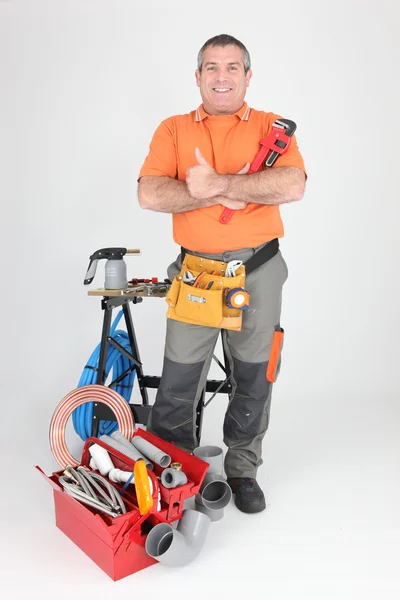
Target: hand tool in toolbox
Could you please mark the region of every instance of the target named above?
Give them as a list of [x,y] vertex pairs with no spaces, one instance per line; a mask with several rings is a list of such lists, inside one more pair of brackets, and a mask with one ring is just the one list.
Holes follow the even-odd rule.
[[[288,150],[290,143],[290,139],[296,131],[297,126],[295,122],[287,119],[277,119],[273,124],[270,134],[265,138],[260,141],[261,147],[258,153],[254,159],[247,174],[253,174],[257,172],[264,162],[266,167],[272,167],[278,157],[282,155]],[[220,222],[224,224],[228,223],[235,210],[231,209],[225,208],[220,217]]]

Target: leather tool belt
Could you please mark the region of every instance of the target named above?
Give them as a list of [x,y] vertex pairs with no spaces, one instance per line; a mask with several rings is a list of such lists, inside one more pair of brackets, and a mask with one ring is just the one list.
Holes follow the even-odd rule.
[[[242,327],[242,321],[243,311],[249,307],[249,296],[245,290],[246,276],[270,260],[279,250],[279,244],[278,239],[274,239],[263,247],[244,263],[237,268],[234,276],[226,276],[226,272],[228,263],[225,262],[197,256],[182,248],[182,268],[179,274],[175,276],[166,298],[168,306],[167,317],[171,319],[191,324],[240,331]],[[248,297],[241,309],[235,306],[239,303],[235,299]]]

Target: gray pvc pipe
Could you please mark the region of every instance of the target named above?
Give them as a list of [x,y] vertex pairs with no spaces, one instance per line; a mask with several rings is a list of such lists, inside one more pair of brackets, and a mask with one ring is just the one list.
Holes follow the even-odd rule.
[[185,473],[181,471],[171,468],[167,468],[162,471],[161,476],[161,482],[164,487],[169,488],[174,488],[181,485],[187,483],[187,477]]
[[[133,452],[136,453],[138,458],[135,460],[139,460],[139,458],[141,458],[146,461],[146,465],[151,463],[150,462],[147,457],[140,453],[131,443],[128,438],[127,438],[119,431],[114,431],[111,435],[112,438],[123,445],[128,449]],[[151,470],[153,470],[154,466],[154,465],[151,464]]]
[[210,518],[211,522],[215,522],[220,520],[223,518],[224,514],[224,508],[218,509],[220,510],[213,509],[209,509],[198,502],[196,496],[195,505],[195,510],[196,510],[206,515]]
[[171,457],[167,454],[143,438],[139,436],[134,436],[131,441],[131,443],[135,448],[141,452],[151,460],[157,464],[164,468],[169,466],[171,462]]
[[219,510],[225,508],[231,500],[232,496],[232,490],[224,477],[215,473],[207,473],[196,497],[196,502],[201,505],[204,506],[210,510]]
[[111,433],[110,436],[111,437],[122,444],[128,448],[132,447],[131,446],[131,444],[128,438],[124,436],[121,432],[117,430]]
[[146,552],[161,563],[171,566],[182,566],[189,563],[198,556],[204,544],[211,521],[208,516],[198,511],[189,509],[184,511],[182,516],[176,528],[169,524],[165,523],[161,523],[153,528],[147,536],[145,544]]
[[223,476],[223,450],[219,447],[210,445],[194,448],[193,454],[209,464],[210,465],[208,469],[207,473],[216,473]]
[[152,470],[154,469],[154,465],[145,457],[132,446],[128,441],[130,448],[124,444],[110,436],[106,435],[102,435],[99,439],[120,452],[121,453],[135,461],[142,459],[145,460],[146,466],[147,469]]

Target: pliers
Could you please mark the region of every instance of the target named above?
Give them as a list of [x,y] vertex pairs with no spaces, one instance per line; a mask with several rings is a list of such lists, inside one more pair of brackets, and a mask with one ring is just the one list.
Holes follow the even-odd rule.
[[200,273],[197,277],[193,275],[190,271],[185,271],[183,275],[183,280],[185,284],[191,285],[194,287],[198,287],[199,282],[206,273],[205,271]]
[[203,278],[206,273],[205,271],[203,272],[201,272],[196,278],[193,284],[193,287],[199,287],[199,283],[202,278]]

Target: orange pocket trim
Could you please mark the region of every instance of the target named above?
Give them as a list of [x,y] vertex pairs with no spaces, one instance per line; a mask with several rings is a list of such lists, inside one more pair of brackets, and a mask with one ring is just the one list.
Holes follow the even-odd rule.
[[274,335],[266,374],[267,381],[272,382],[276,382],[276,371],[281,350],[283,341],[284,333],[283,329],[281,330],[275,330]]

